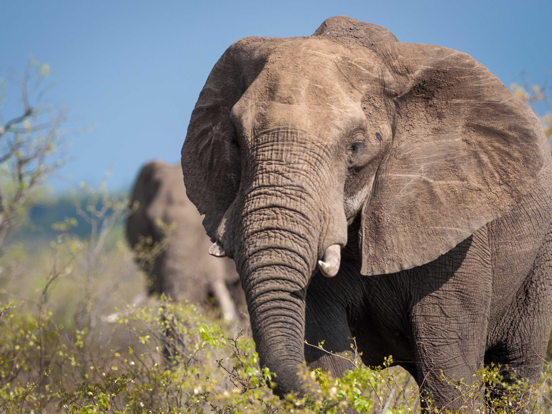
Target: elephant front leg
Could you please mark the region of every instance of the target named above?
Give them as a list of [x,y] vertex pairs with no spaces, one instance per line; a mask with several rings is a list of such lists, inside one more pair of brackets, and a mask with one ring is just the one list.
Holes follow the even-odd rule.
[[[353,361],[354,354],[351,346],[353,342],[352,335],[348,324],[346,310],[335,295],[335,290],[331,289],[327,284],[339,283],[340,274],[332,279],[326,279],[318,273],[312,280],[307,292],[306,302],[305,359],[310,369],[320,368],[330,373],[334,377],[339,378],[347,371],[355,368]],[[352,408],[345,413],[357,413]],[[317,346],[323,342],[322,349]]]
[[[307,292],[306,321],[306,332],[305,357],[308,364],[312,369],[321,368],[330,372],[335,377],[341,377],[345,371],[355,367],[352,361],[348,359],[354,355],[351,346],[353,344],[352,335],[348,325],[345,308],[333,298],[331,292],[326,292],[317,285],[314,279]],[[323,342],[323,351],[317,346]],[[313,279],[322,277],[317,276]],[[349,355],[344,356],[339,354]]]
[[491,339],[493,346],[488,349],[485,355],[485,365],[501,366],[501,373],[504,383],[492,384],[490,394],[492,399],[503,398],[509,401],[523,400],[527,396],[526,392],[521,392],[518,387],[508,387],[524,379],[535,385],[539,382],[542,369],[546,356],[550,333],[550,327],[552,315],[552,228],[546,236],[536,256],[532,269],[515,295],[513,300],[496,321],[491,330]]
[[[414,325],[418,333],[415,346],[416,352],[416,373],[415,378],[420,388],[421,406],[426,409],[433,408],[448,410],[472,411],[482,406],[484,393],[484,385],[475,373],[483,366],[482,360],[484,351],[482,344],[474,337],[460,333],[456,338],[453,332],[437,332],[432,328],[443,329],[445,324],[455,322],[442,320],[440,325],[427,326],[423,323]],[[481,327],[470,325],[475,334],[483,334]]]
[[476,409],[483,404],[484,386],[476,375],[477,371],[482,368],[486,344],[492,284],[492,273],[490,265],[490,257],[487,253],[487,242],[486,230],[475,233],[472,240],[468,239],[437,260],[405,275],[409,277],[415,300],[411,312],[416,368],[416,379],[420,387],[422,405],[448,410],[458,410],[462,411]]

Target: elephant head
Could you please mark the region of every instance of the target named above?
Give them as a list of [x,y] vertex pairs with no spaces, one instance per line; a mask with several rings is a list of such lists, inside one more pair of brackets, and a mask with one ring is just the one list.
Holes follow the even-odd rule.
[[439,46],[401,43],[385,28],[344,17],[336,17],[326,20],[313,36],[287,39],[250,37],[234,43],[215,65],[201,93],[190,122],[182,153],[182,164],[188,196],[205,217],[203,223],[219,254],[223,252],[234,258],[246,294],[254,338],[263,365],[276,372],[280,393],[301,389],[296,366],[304,361],[303,349],[306,287],[319,268],[325,276],[333,276],[338,272],[341,248],[346,245],[354,228],[362,274],[367,276],[391,273],[429,263],[468,237],[477,229],[511,209],[527,191],[541,169],[546,152],[537,119],[494,75],[466,54]]
[[[126,236],[131,247],[139,254],[144,251],[143,240],[149,238],[157,251],[148,261],[139,256],[138,263],[143,267],[149,279],[148,294],[164,294],[176,300],[188,300],[194,303],[207,303],[211,294],[215,297],[225,318],[229,320],[238,320],[238,308],[244,301],[234,263],[230,260],[221,261],[208,255],[209,240],[205,235],[197,209],[187,198],[180,165],[174,165],[159,161],[152,161],[143,166],[135,182],[130,199],[130,204],[133,210],[126,221]],[[229,290],[233,291],[234,301]]]

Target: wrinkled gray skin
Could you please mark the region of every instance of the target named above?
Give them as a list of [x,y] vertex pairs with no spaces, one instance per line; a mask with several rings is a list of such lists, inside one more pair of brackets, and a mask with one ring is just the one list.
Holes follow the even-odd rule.
[[[303,390],[296,367],[305,360],[313,367],[328,367],[336,376],[351,367],[348,362],[304,345],[324,342],[327,350],[346,353],[354,336],[365,365],[380,365],[388,354],[415,377],[424,393],[430,393],[437,405],[451,409],[461,405],[455,388],[438,379],[441,369],[446,377],[467,378],[486,363],[507,364],[519,374],[536,382],[542,366],[552,316],[551,291],[551,158],[542,129],[532,112],[483,66],[465,54],[439,46],[401,43],[385,28],[344,17],[328,18],[310,38],[245,38],[232,45],[215,65],[194,109],[182,151],[182,164],[188,196],[205,217],[203,224],[208,234],[235,261],[246,294],[253,334],[261,362],[277,374],[278,393]],[[321,274],[319,260],[327,262],[333,245],[343,246],[338,276],[328,279]]]
[[193,303],[205,304],[210,296],[214,296],[225,319],[237,321],[238,317],[238,307],[245,308],[245,300],[233,262],[228,259],[221,260],[207,254],[210,243],[201,224],[201,218],[195,207],[186,196],[182,178],[181,166],[167,164],[161,161],[154,161],[145,165],[140,172],[134,185],[130,199],[130,205],[138,204],[135,211],[128,218],[126,224],[126,236],[131,247],[139,246],[142,238],[151,237],[153,243],[161,243],[166,234],[158,224],[159,221],[168,226],[175,225],[174,229],[169,230],[168,246],[155,259],[152,263],[144,263],[143,267],[148,276],[148,294],[165,294],[176,300],[188,300]]

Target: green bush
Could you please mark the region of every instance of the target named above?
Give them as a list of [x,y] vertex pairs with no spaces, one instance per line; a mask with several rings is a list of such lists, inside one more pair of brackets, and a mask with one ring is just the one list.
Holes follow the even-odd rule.
[[[110,199],[104,191],[100,205],[97,197],[78,211],[90,220],[93,230],[86,241],[70,232],[75,222],[69,218],[56,226],[62,233],[49,245],[30,258],[21,245],[11,245],[0,259],[0,412],[57,413],[270,413],[336,413],[353,406],[359,413],[419,413],[419,397],[416,383],[404,370],[392,366],[392,357],[388,358],[384,367],[373,369],[363,366],[356,351],[339,357],[350,358],[356,368],[337,380],[321,370],[310,371],[304,366],[298,367],[308,393],[303,397],[287,396],[284,400],[274,396],[271,387],[275,379],[268,370],[259,368],[258,357],[246,326],[241,334],[234,336],[235,328],[197,306],[187,303],[175,303],[165,298],[151,299],[146,306],[138,308],[121,306],[144,289],[144,276],[137,270],[133,255],[121,239],[105,244],[111,231],[126,214],[126,201]],[[520,380],[512,385],[504,385],[503,371],[499,366],[481,369],[473,378],[459,379],[442,378],[459,389],[466,412],[505,412],[514,407],[531,412],[550,412],[552,368],[547,364],[540,383],[534,386]],[[493,390],[501,396],[490,405],[480,406],[481,398]],[[104,317],[118,307],[122,309],[115,323],[107,323]]]
[[[309,372],[304,366],[300,369],[308,389],[307,397],[288,396],[283,401],[274,396],[268,384],[274,379],[268,371],[260,369],[252,340],[242,335],[233,338],[227,326],[219,325],[192,305],[163,301],[160,306],[137,309],[120,318],[112,329],[123,334],[116,343],[105,337],[99,341],[90,331],[70,330],[55,324],[49,311],[32,311],[26,303],[10,303],[1,308],[2,318],[0,350],[0,409],[4,412],[159,413],[334,413],[350,405],[362,413],[408,413],[417,411],[418,403],[417,387],[407,373],[396,368],[372,369],[360,365],[340,379],[335,379],[320,370]],[[532,386],[522,381],[507,387],[502,397],[484,412],[505,412],[514,405],[532,412],[548,412],[550,405],[542,397],[551,393],[548,383],[551,373],[548,367],[539,386]],[[460,391],[467,411],[475,413],[484,385],[499,386],[503,380],[498,366],[481,370],[470,382],[464,379],[454,383]]]

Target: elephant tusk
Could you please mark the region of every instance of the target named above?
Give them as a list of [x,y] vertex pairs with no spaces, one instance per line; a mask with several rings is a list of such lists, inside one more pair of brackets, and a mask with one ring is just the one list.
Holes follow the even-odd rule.
[[226,253],[222,247],[218,242],[215,242],[209,249],[209,254],[216,257],[225,257],[227,256]]
[[323,275],[328,278],[334,277],[338,272],[340,267],[341,251],[341,246],[337,244],[328,247],[325,252],[323,260],[319,260],[318,264]]

